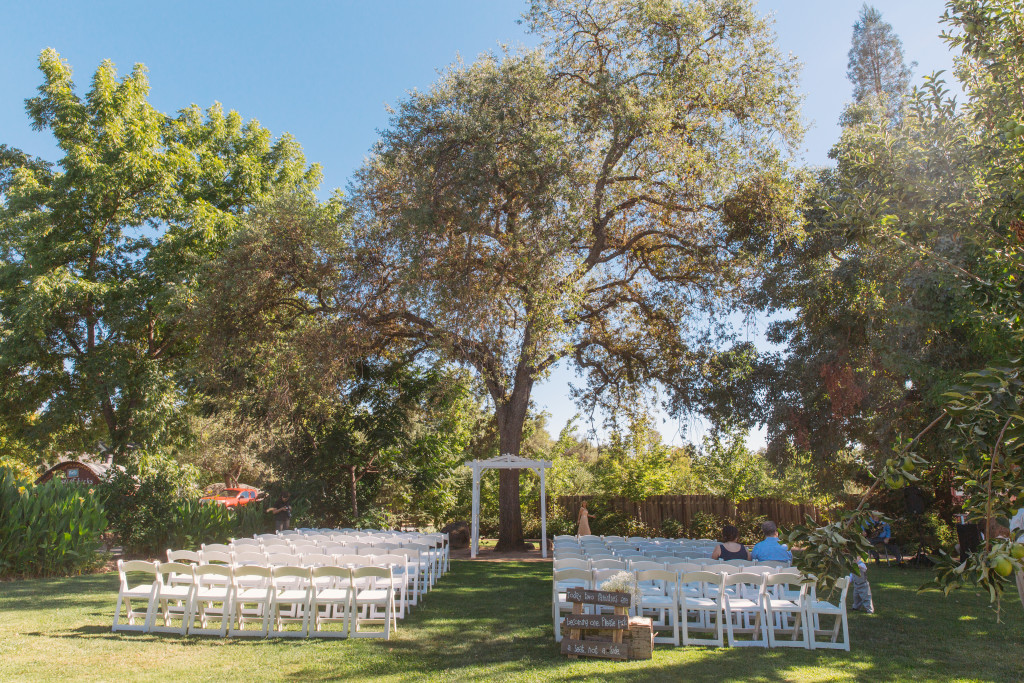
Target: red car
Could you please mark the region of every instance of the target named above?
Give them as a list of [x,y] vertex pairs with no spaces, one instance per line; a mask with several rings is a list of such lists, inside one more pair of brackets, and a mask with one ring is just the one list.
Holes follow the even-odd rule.
[[201,502],[211,502],[219,504],[229,508],[243,506],[256,501],[258,496],[258,491],[254,489],[228,488],[223,490],[218,495],[205,496],[201,498]]

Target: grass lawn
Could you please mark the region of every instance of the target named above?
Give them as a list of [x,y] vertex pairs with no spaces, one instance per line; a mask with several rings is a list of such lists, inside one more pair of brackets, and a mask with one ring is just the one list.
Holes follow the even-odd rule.
[[551,634],[549,563],[495,563],[452,561],[452,570],[400,626],[392,641],[249,640],[110,633],[116,591],[116,574],[0,583],[0,681],[41,680],[375,680],[641,681],[694,679],[731,681],[942,680],[1024,680],[1024,620],[1019,603],[1007,602],[1001,625],[981,594],[965,591],[946,599],[934,591],[918,595],[915,590],[928,576],[924,571],[870,568],[877,614],[850,614],[853,652],[659,647],[651,661],[622,663],[583,659],[571,662],[561,656]]

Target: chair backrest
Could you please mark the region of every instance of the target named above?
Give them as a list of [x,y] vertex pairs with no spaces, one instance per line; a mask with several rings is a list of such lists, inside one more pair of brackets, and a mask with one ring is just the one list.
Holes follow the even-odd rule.
[[590,570],[590,564],[588,560],[579,558],[557,558],[553,560],[553,567],[555,570],[562,569],[573,569]]
[[347,546],[340,544],[333,542],[326,543],[322,546],[322,550],[325,555],[336,555],[345,554]]
[[364,578],[384,578],[390,580],[392,579],[392,572],[391,567],[369,566],[361,566],[353,569],[352,574],[352,580]]
[[261,545],[260,541],[254,538],[243,538],[239,539],[233,539],[230,544],[233,548],[237,550],[243,547],[248,546],[254,546],[258,547]]
[[236,567],[241,566],[261,566],[266,564],[266,555],[261,552],[237,552],[234,556],[234,561],[233,563]]
[[[257,578],[262,580],[258,582],[262,588],[269,585],[272,574],[271,568],[266,566],[252,565],[236,566],[233,573],[234,579],[237,585],[239,579],[248,579]],[[254,582],[246,581],[250,586]]]
[[613,569],[623,571],[627,569],[627,561],[620,559],[597,559],[591,561],[591,568],[603,570],[606,569]]
[[156,583],[158,574],[157,563],[138,560],[118,560],[117,564],[118,568],[119,577],[122,588],[126,590],[131,587],[130,580],[139,580],[139,582],[133,585],[138,586]]
[[312,568],[312,576],[314,581],[318,579],[331,578],[335,580],[335,585],[342,585],[347,586],[351,579],[352,570],[348,567],[330,566],[319,566]]
[[674,562],[666,565],[666,569],[674,571],[678,574],[682,574],[701,570],[701,566],[695,563],[687,562]]
[[274,566],[271,571],[272,582],[275,587],[287,587],[291,588],[300,586],[304,586],[308,587],[312,581],[312,570],[306,567],[286,566]]
[[231,564],[233,560],[232,553],[212,550],[201,550],[200,555],[201,560],[200,564],[204,565],[213,564]]
[[302,557],[289,554],[273,553],[268,553],[266,559],[266,565],[273,567],[287,567],[289,566],[294,567],[301,566]]
[[770,560],[762,560],[755,563],[760,566],[765,566],[777,568],[785,568],[790,566],[790,562],[786,561]]
[[373,564],[377,566],[382,566],[401,567],[404,571],[410,561],[407,555],[392,552],[390,553],[385,553],[373,556]]
[[668,595],[673,595],[678,589],[678,576],[675,572],[662,569],[645,569],[636,572],[636,576],[637,582],[652,582],[659,587]]
[[329,556],[318,553],[314,554],[305,554],[301,555],[301,565],[307,567],[337,566],[335,560],[334,556]]
[[749,567],[754,565],[754,561],[739,559],[732,559],[728,560],[719,560],[719,562],[723,564],[727,564],[739,567]]
[[665,564],[645,559],[631,560],[628,567],[634,572],[654,570],[665,570]]
[[592,569],[592,577],[593,586],[597,589],[601,590],[601,584],[624,570],[614,568],[610,569],[606,568],[607,569]]
[[201,562],[201,554],[195,551],[181,550],[173,550],[169,549],[166,551],[168,562],[188,562],[198,564]]
[[339,555],[334,558],[337,566],[342,567],[350,567],[365,566],[369,561],[371,557],[364,555],[347,554],[343,555]]
[[766,591],[777,586],[798,586],[799,594],[797,602],[801,605],[808,592],[809,585],[803,581],[799,574],[785,573],[770,573],[765,575],[765,585]]
[[201,544],[201,551],[208,551],[228,553],[232,552],[232,548],[226,544],[215,543],[211,544]]
[[218,564],[203,564],[201,565],[196,565],[193,570],[195,581],[198,585],[223,584],[225,579],[229,582],[232,578],[232,567]]
[[553,572],[553,583],[556,584],[563,582],[574,582],[583,587],[591,586],[593,577],[591,571],[577,568],[556,568]]
[[292,553],[300,555],[324,555],[322,547],[311,544],[296,544],[292,549]]
[[750,572],[736,572],[738,573],[726,574],[724,582],[724,586],[745,585],[757,591],[762,591],[766,578],[765,574]]
[[176,562],[167,562],[163,563],[157,563],[157,573],[165,584],[170,582],[163,577],[172,576],[178,576],[182,575],[190,577],[193,575],[193,567],[196,565]]
[[704,571],[730,574],[740,572],[743,568],[732,565],[723,563],[718,563],[716,564],[706,564],[702,567]]
[[[724,593],[724,577],[722,574],[705,571],[695,571],[683,574],[680,578],[680,583],[693,584],[700,584],[702,587],[702,593],[709,596],[713,595],[716,598],[720,598]],[[717,593],[713,594],[707,590],[708,585],[718,588]]]

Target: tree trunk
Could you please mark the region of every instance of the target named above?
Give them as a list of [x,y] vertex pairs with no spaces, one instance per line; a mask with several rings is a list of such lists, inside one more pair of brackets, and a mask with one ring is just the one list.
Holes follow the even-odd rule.
[[[511,552],[525,549],[520,500],[520,469],[501,469],[499,473],[499,535],[495,551],[500,552]],[[499,432],[499,451],[501,455],[508,454],[519,455],[532,381],[528,380],[517,382],[511,396],[506,403],[498,407],[496,415]]]
[[351,496],[352,520],[353,526],[358,516],[357,491],[357,487],[356,466],[350,466],[350,488]]

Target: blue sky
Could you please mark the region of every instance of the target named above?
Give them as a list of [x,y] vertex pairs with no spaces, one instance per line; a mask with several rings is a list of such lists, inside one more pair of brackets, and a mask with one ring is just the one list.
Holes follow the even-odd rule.
[[[148,67],[153,105],[169,113],[193,103],[205,107],[217,101],[249,118],[256,118],[274,133],[291,132],[304,147],[307,158],[325,166],[324,195],[336,187],[344,187],[387,122],[386,104],[398,102],[408,90],[427,88],[442,68],[460,57],[467,61],[502,44],[534,44],[517,20],[526,7],[526,0],[416,0],[271,2],[266,0],[202,2],[32,2],[0,0],[5,27],[0,53],[0,142],[55,161],[58,155],[49,135],[31,131],[24,110],[24,98],[32,96],[42,79],[35,65],[40,50],[53,46],[72,66],[82,93],[100,60],[112,59],[123,74],[139,61]],[[859,0],[763,0],[759,11],[774,15],[780,50],[794,53],[804,65],[800,87],[805,96],[803,114],[810,126],[800,154],[806,163],[827,164],[827,152],[838,136],[837,120],[851,93],[845,74],[852,27],[862,4]],[[919,62],[914,76],[951,68],[952,57],[939,37],[942,0],[880,0],[874,4],[902,38],[907,58]],[[577,411],[567,397],[573,370],[561,367],[533,393],[538,407],[549,412],[554,433]],[[701,423],[668,420],[660,426],[666,438],[676,443],[701,436]],[[761,325],[743,331],[760,345]],[[750,444],[762,445],[764,436],[754,434]]]

